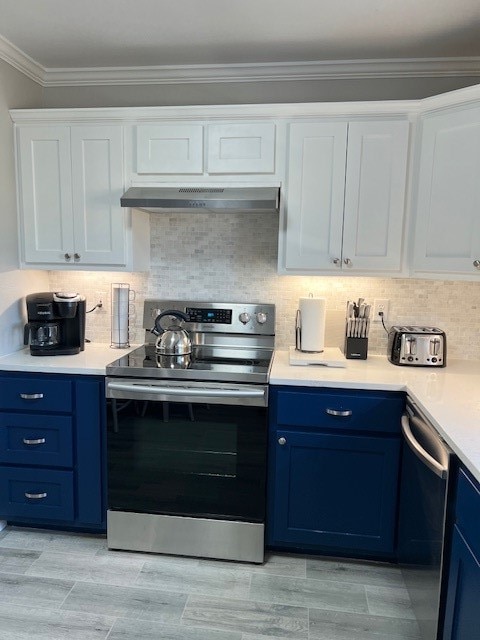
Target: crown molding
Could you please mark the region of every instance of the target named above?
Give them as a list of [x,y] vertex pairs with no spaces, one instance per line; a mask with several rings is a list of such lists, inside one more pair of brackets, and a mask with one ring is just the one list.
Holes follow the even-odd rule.
[[0,35],[0,58],[34,81],[43,86],[44,86],[45,72],[45,68],[43,67],[6,39]]
[[49,68],[45,68],[0,35],[0,58],[7,62],[43,87],[108,85],[187,84],[263,82],[273,81],[330,80],[340,79],[446,77],[459,76],[480,77],[480,57],[359,60],[286,62],[213,65],[172,65],[141,67]]
[[331,61],[314,61],[282,63],[229,64],[225,65],[177,65],[146,67],[66,69],[45,69],[44,86],[126,85],[226,83],[306,80],[380,78],[435,77],[460,76],[480,76],[480,57],[470,58],[417,59]]

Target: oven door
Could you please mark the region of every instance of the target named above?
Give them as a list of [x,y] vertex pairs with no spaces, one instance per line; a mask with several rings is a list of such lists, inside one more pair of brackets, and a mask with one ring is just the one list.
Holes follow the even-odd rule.
[[134,379],[106,378],[106,394],[109,399],[107,448],[108,454],[108,511],[117,511],[260,523],[264,523],[267,432],[267,386],[257,385]]

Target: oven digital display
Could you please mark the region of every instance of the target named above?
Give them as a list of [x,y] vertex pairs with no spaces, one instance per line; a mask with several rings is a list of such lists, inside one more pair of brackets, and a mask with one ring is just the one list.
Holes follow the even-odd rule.
[[184,310],[188,316],[190,322],[201,323],[230,324],[232,324],[232,309],[215,309],[193,308],[189,307]]

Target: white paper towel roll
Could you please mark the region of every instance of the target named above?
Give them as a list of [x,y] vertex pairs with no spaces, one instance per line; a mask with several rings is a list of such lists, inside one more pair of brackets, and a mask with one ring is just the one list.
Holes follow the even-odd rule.
[[319,298],[310,297],[299,299],[299,304],[301,328],[301,351],[314,352],[321,352],[324,350],[325,330],[325,322],[326,302],[325,298]]

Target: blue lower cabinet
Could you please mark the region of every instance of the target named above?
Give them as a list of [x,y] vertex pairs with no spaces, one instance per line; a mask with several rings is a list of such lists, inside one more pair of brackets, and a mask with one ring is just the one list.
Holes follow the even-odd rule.
[[405,404],[404,393],[286,386],[271,386],[270,395],[267,543],[272,548],[329,554],[350,555],[389,559],[395,556],[399,473],[401,444],[400,433],[401,417]]
[[467,473],[460,469],[458,478],[455,511],[455,524],[453,532],[447,588],[443,640],[471,640],[480,637],[480,616],[479,612],[480,594],[480,486]]
[[480,580],[480,559],[477,559],[456,526],[453,535],[446,607],[444,632],[443,636],[444,640],[472,640],[480,635],[479,624]]
[[398,438],[385,438],[338,434],[323,434],[278,430],[270,443],[271,451],[275,451],[271,461],[275,467],[270,473],[271,489],[275,499],[270,504],[270,521],[268,543],[272,546],[325,550],[338,550],[388,555],[394,552],[400,443]]
[[74,529],[104,531],[106,526],[105,472],[105,417],[104,379],[100,377],[51,374],[38,375],[0,373],[0,486],[0,518],[13,523]]

